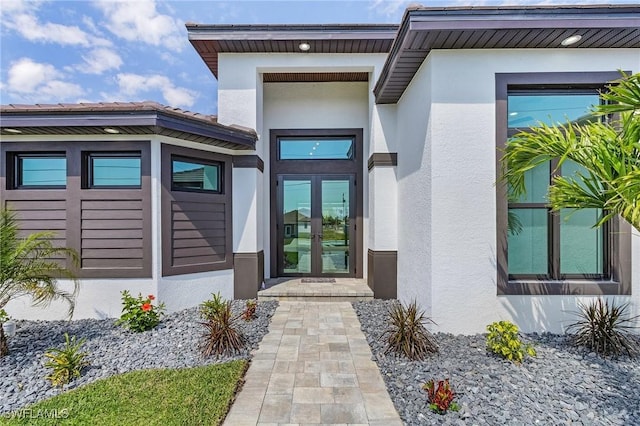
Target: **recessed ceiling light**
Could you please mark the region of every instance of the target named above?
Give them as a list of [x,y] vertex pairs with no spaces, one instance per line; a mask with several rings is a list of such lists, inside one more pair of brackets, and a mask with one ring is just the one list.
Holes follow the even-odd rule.
[[11,128],[5,128],[4,131],[7,131],[5,132],[15,134],[19,134],[23,133],[22,131],[17,129]]
[[114,128],[107,128],[109,127],[105,128],[104,127],[103,131],[110,134],[119,134],[120,132],[120,131]]
[[299,48],[300,50],[305,52],[310,50],[311,46],[310,44],[306,42],[303,42],[299,44]]
[[582,36],[577,34],[568,37],[563,40],[562,39],[561,45],[566,46],[572,45],[576,43],[582,39]]

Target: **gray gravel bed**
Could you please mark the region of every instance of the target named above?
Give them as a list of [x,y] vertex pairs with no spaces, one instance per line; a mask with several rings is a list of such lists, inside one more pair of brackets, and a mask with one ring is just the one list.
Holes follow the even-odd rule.
[[[550,334],[529,334],[522,337],[535,345],[538,357],[528,358],[519,366],[486,352],[484,335],[463,336],[440,333],[435,334],[440,349],[439,353],[419,362],[412,362],[392,354],[384,355],[385,344],[381,338],[387,326],[387,310],[391,302],[377,300],[370,302],[357,302],[353,304],[393,401],[403,421],[408,425],[569,425],[640,425],[640,358],[603,359],[585,349],[572,347],[565,336]],[[431,378],[438,380],[449,378],[453,391],[457,393],[456,401],[463,407],[460,411],[440,415],[429,411],[426,392],[420,387]]]
[[[238,328],[247,341],[245,349],[235,356],[203,358],[199,348],[205,328],[200,324],[201,320],[196,307],[166,315],[156,329],[140,333],[133,332],[114,324],[115,319],[64,321],[17,321],[17,334],[9,340],[9,355],[0,359],[0,414],[10,412],[60,393],[60,389],[53,388],[45,378],[51,371],[44,367],[44,353],[51,347],[63,347],[65,332],[87,340],[83,349],[89,353],[87,359],[91,365],[83,370],[82,376],[64,387],[70,389],[113,375],[141,369],[193,367],[223,362],[235,359],[249,359],[251,350],[258,348],[259,343],[267,332],[270,319],[277,306],[277,301],[258,302],[256,318],[248,322],[237,320]],[[244,309],[245,300],[232,301],[233,313],[239,313]]]

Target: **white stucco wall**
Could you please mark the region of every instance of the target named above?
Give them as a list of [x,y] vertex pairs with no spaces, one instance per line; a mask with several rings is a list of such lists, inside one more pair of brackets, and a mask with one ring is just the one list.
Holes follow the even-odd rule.
[[[362,128],[364,139],[364,158],[365,180],[363,190],[365,195],[364,242],[367,246],[369,209],[368,200],[369,186],[366,169],[372,131],[372,117],[376,108],[371,92],[387,55],[379,54],[346,55],[342,54],[244,54],[222,53],[219,57],[218,122],[225,124],[238,124],[256,129],[259,137],[255,152],[265,161],[264,174],[251,176],[246,171],[234,172],[234,221],[236,213],[247,223],[252,220],[256,224],[243,228],[239,221],[234,228],[234,250],[251,252],[255,246],[265,250],[265,276],[270,278],[270,206],[273,196],[270,192],[269,145],[270,129]],[[301,83],[262,83],[262,74],[279,72],[370,72],[371,82]],[[379,137],[379,146],[386,145],[384,137]],[[248,192],[239,196],[238,191]],[[255,187],[257,194],[251,194]]]
[[[512,320],[525,331],[542,330],[561,332],[571,316],[566,312],[576,309],[578,301],[586,301],[587,297],[559,296],[496,296],[496,250],[495,149],[495,73],[520,72],[570,72],[630,70],[636,72],[640,69],[640,52],[636,49],[557,49],[539,50],[433,51],[427,58],[398,104],[399,196],[399,294],[402,299],[416,298],[438,325],[435,330],[457,333],[483,332],[488,323],[503,319]],[[640,310],[640,236],[633,237],[633,297],[618,300],[632,300],[636,311]]]

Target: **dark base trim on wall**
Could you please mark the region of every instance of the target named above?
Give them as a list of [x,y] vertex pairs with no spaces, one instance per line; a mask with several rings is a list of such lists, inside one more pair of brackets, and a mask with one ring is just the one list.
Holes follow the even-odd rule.
[[368,250],[368,273],[367,284],[373,290],[375,298],[384,299],[392,299],[397,298],[397,251],[378,251]]
[[234,299],[251,299],[257,297],[257,293],[264,279],[264,252],[260,251],[256,253],[234,253]]
[[238,168],[256,168],[262,172],[264,172],[264,162],[259,156],[255,155],[244,155],[240,156],[233,156],[233,167]]
[[368,169],[369,171],[375,167],[386,166],[397,166],[397,153],[373,153],[368,160]]

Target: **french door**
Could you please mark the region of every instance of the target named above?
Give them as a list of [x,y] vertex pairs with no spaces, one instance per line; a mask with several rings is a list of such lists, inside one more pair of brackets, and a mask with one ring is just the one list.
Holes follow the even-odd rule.
[[350,174],[338,175],[284,175],[277,175],[277,260],[279,276],[350,277],[355,276],[355,222],[356,207],[355,176]]

